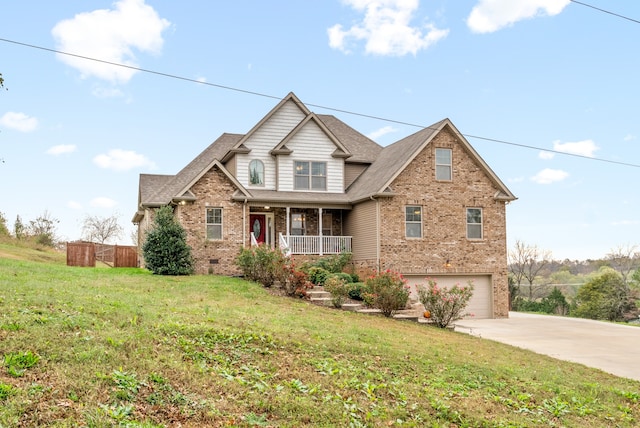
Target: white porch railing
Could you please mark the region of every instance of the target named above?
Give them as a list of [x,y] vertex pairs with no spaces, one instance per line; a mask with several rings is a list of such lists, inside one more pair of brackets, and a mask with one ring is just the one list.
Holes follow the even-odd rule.
[[320,255],[331,254],[338,254],[342,252],[351,252],[351,248],[352,236],[312,236],[284,235],[280,234],[281,242],[286,243],[286,247],[290,250],[291,254],[316,254]]

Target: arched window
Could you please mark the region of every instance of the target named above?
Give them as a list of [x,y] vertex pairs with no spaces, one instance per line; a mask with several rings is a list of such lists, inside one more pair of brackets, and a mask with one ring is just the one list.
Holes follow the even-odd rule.
[[264,165],[262,161],[258,160],[252,160],[249,164],[249,184],[251,185],[264,186]]

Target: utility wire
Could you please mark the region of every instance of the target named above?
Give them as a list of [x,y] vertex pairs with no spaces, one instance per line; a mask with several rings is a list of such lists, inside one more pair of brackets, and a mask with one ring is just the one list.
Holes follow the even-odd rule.
[[570,0],[570,2],[578,4],[587,7],[591,8],[598,11],[618,17],[633,22],[640,24],[640,20],[638,20],[619,14],[599,8],[579,1],[574,0]]
[[[167,73],[104,60],[71,53],[8,39],[0,38],[0,41],[17,45],[82,59],[106,64],[169,78],[196,83],[222,89],[281,101],[281,97],[219,84],[212,83]],[[640,164],[636,164],[606,159],[592,157],[584,155],[570,153],[517,143],[491,138],[461,133],[464,137],[529,149],[542,151],[601,162],[626,166],[640,168]],[[305,103],[305,105],[326,110],[392,123],[423,129],[427,129],[432,127],[362,113],[310,103]]]

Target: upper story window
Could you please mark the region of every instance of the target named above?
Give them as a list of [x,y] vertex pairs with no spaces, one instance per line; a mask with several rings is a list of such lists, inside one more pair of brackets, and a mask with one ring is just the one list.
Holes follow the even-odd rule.
[[264,186],[264,165],[262,161],[258,160],[252,160],[249,164],[249,185]]
[[296,161],[294,167],[295,171],[294,184],[294,188],[298,190],[326,190],[327,186],[326,166],[326,162]]
[[422,238],[422,206],[405,206],[405,227],[406,237],[411,238]]
[[444,148],[435,148],[435,158],[436,180],[448,181],[452,181],[452,149]]
[[466,216],[467,232],[467,238],[474,240],[479,240],[483,239],[483,213],[481,208],[467,208]]
[[222,230],[223,208],[206,208],[206,236],[208,240],[222,240]]

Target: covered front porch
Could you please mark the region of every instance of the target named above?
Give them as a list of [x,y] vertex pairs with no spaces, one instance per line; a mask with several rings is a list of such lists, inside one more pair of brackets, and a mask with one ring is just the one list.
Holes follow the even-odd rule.
[[249,212],[249,231],[251,246],[265,244],[274,248],[278,246],[282,251],[288,254],[317,255],[326,255],[352,251],[352,237],[343,234],[343,218],[346,211],[342,209],[318,207],[275,207],[265,206],[257,207],[251,206]]

